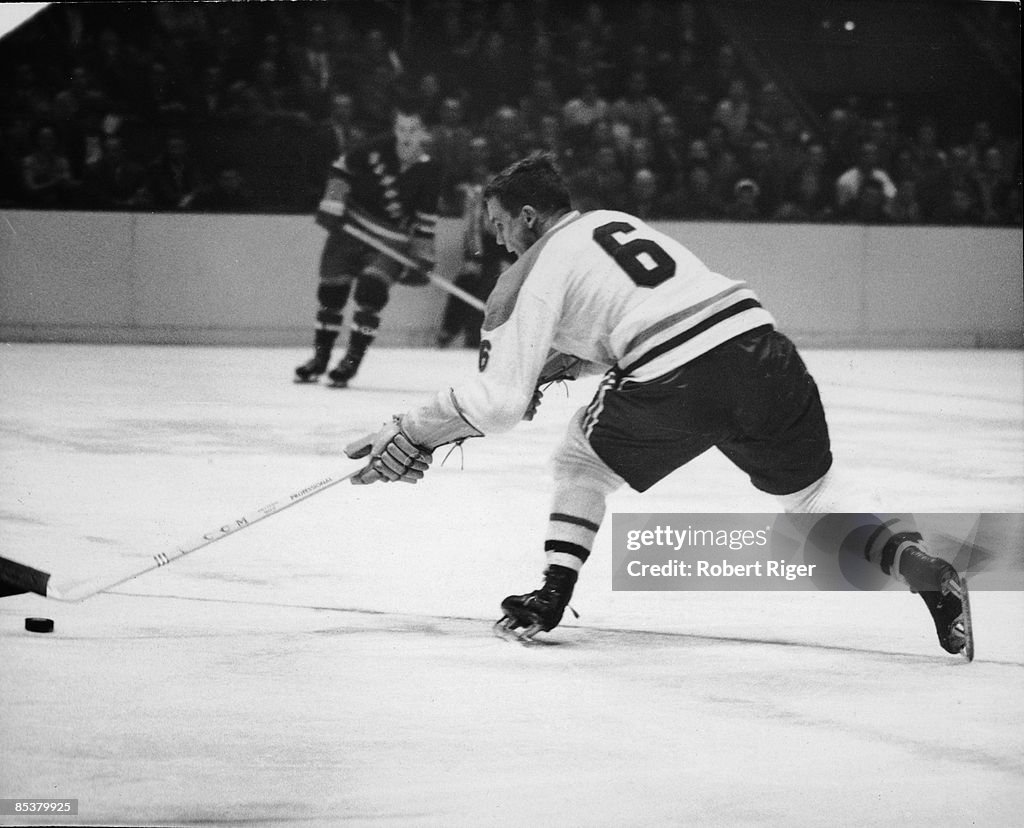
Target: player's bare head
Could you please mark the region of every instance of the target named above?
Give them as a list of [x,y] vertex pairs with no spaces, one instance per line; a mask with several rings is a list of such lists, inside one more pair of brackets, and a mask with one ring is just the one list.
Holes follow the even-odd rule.
[[516,162],[491,179],[484,189],[487,212],[495,231],[497,242],[519,257],[535,242],[566,212],[572,208],[567,187],[553,157],[547,153],[538,153]]
[[538,214],[545,215],[556,213],[560,214],[572,208],[568,188],[552,154],[545,152],[535,153],[512,164],[496,175],[489,181],[484,190],[484,199],[495,199],[508,213],[517,214],[525,206],[531,206]]
[[392,129],[396,140],[396,147],[400,161],[404,164],[410,164],[418,160],[423,153],[429,138],[424,122],[422,113],[414,106],[401,100],[393,109]]

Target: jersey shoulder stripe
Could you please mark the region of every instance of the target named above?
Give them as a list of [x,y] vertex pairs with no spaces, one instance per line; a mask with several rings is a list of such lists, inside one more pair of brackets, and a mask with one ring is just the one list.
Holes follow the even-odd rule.
[[[618,370],[623,375],[629,375],[661,356],[682,346],[699,335],[728,319],[750,310],[763,308],[755,298],[745,298],[720,310],[696,324],[682,331],[624,366],[620,366]],[[750,327],[770,326],[770,321],[758,320],[759,324]]]
[[638,348],[650,339],[672,328],[680,327],[688,318],[696,316],[714,305],[721,305],[727,302],[732,295],[742,291],[748,294],[741,298],[753,295],[746,282],[737,282],[724,290],[703,300],[682,309],[665,317],[638,334],[626,345],[624,354],[628,355],[635,352]]

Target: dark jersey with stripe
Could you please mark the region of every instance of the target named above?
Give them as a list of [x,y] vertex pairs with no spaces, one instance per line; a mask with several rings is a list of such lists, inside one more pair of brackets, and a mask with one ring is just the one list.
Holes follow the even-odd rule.
[[388,133],[342,155],[332,165],[331,174],[347,183],[350,189],[346,202],[346,211],[372,231],[382,229],[408,236],[433,237],[436,227],[440,180],[440,165],[425,154],[403,171],[398,157],[395,137]]

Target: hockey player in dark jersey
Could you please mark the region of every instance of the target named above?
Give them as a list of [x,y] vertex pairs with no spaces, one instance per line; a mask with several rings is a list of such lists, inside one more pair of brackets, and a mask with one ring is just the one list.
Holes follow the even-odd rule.
[[[433,269],[435,258],[435,233],[440,185],[439,166],[423,151],[428,136],[419,112],[400,106],[394,110],[392,131],[341,155],[330,168],[326,189],[317,211],[316,221],[328,231],[319,266],[318,307],[313,357],[294,371],[298,382],[315,382],[326,372],[333,348],[343,326],[343,309],[350,298],[355,302],[346,354],[328,374],[331,385],[344,388],[356,374],[380,324],[380,315],[388,301],[393,283],[427,284],[424,274]],[[352,235],[346,228],[369,235],[389,248],[420,263],[423,273],[407,269],[387,254]]]

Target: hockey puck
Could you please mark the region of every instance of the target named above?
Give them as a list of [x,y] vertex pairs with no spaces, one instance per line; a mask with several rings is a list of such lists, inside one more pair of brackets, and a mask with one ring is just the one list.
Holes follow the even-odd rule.
[[54,629],[54,624],[53,620],[49,618],[33,617],[25,618],[25,629],[31,632],[42,633],[51,633]]

